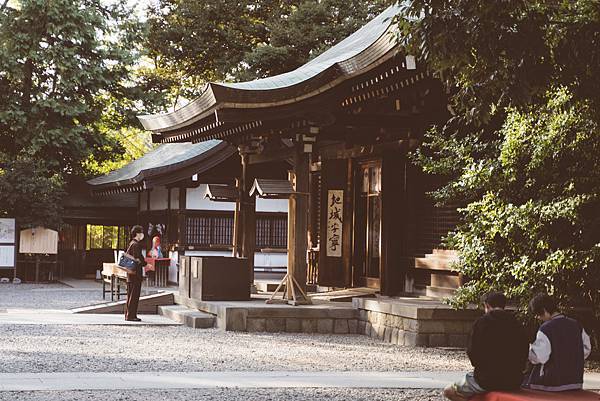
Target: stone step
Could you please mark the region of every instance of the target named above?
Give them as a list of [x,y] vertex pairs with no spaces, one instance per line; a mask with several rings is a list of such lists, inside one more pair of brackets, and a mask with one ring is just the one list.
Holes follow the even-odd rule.
[[442,249],[433,249],[431,254],[449,256],[454,257],[458,257],[458,252],[454,250]]
[[427,286],[426,289],[426,296],[428,297],[441,299],[444,298],[448,298],[454,296],[456,289],[454,288],[441,287],[431,286]]
[[430,258],[424,257],[426,258],[415,258],[415,268],[420,269],[433,270],[452,271],[450,267],[451,261],[447,259],[439,258]]
[[[159,306],[170,305],[174,305],[174,294],[170,292],[160,292],[158,293],[149,295],[141,296],[138,305],[138,314],[157,314]],[[78,313],[99,314],[106,313],[119,314],[124,313],[126,303],[126,299],[118,301],[71,309],[72,313]]]
[[[276,290],[279,284],[279,281],[269,282],[260,281],[256,281],[255,284],[258,291],[263,292],[272,292]],[[285,285],[283,285],[280,290],[285,289]]]
[[168,306],[161,306],[158,308],[159,314],[188,327],[200,329],[214,328],[216,319],[214,315],[196,310],[190,309],[182,305],[170,305]]
[[431,287],[441,287],[457,289],[461,285],[460,281],[460,277],[456,274],[449,274],[431,273]]
[[432,253],[428,253],[430,254],[425,254],[424,257],[430,259],[444,260],[452,262],[456,261],[460,260],[459,259],[458,255],[453,255],[447,254],[441,253],[443,254]]

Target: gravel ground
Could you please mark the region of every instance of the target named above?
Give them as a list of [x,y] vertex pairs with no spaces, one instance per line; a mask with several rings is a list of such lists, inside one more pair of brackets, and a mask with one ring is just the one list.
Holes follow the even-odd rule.
[[0,325],[0,372],[154,371],[361,371],[428,370],[462,371],[470,367],[464,351],[400,347],[375,341],[365,336],[355,335],[277,334],[256,334],[221,332],[215,329],[201,330],[178,326],[56,326]]
[[13,401],[122,401],[193,401],[197,400],[232,401],[242,400],[247,401],[273,401],[277,400],[296,401],[349,401],[440,401],[444,399],[437,390],[343,389],[214,389],[157,391],[153,390],[100,391],[34,392],[0,392],[0,400]]
[[[251,334],[192,329],[180,326],[62,326],[0,325],[0,372],[68,372],[87,371],[92,372],[115,371],[236,371],[286,370],[307,371],[412,371],[423,370],[464,371],[471,368],[464,351],[449,349],[431,349],[403,347],[383,343],[358,335],[278,334]],[[65,309],[101,302],[101,292],[96,289],[76,289],[60,284],[2,284],[0,288],[0,311],[7,308],[32,309]],[[600,372],[600,363],[588,363],[588,370]]]
[[102,299],[101,286],[97,289],[75,289],[63,284],[0,284],[0,309],[69,309],[89,305],[110,301],[110,298],[106,301]]

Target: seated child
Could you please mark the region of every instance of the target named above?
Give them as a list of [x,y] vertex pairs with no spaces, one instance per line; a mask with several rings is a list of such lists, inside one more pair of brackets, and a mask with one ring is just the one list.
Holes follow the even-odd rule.
[[534,366],[532,372],[525,380],[524,387],[535,390],[552,391],[558,391],[577,390],[582,388],[584,369],[584,361],[589,355],[591,351],[590,338],[582,327],[576,320],[566,317],[559,312],[555,300],[546,294],[540,294],[531,299],[529,307],[534,316],[543,322],[540,327],[535,340],[530,346],[529,355],[529,360]]
[[448,399],[456,401],[464,401],[478,394],[496,390],[514,390],[520,388],[527,358],[528,342],[524,329],[511,312],[505,311],[506,299],[503,293],[493,292],[486,295],[483,299],[485,314],[474,323],[467,353],[474,368],[474,373],[467,373],[462,380],[444,389],[444,394]]

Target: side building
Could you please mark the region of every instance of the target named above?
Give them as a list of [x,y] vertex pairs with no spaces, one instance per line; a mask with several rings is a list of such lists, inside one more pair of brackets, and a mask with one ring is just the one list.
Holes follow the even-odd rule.
[[[209,140],[204,142],[162,144],[142,157],[115,171],[88,181],[89,189],[93,200],[109,202],[130,193],[136,195],[135,222],[144,228],[146,249],[150,249],[152,237],[160,236],[164,256],[172,259],[169,271],[169,282],[178,282],[177,266],[180,256],[233,256],[235,252],[235,223],[237,193],[236,188],[241,172],[240,156],[236,148],[221,140]],[[256,241],[253,267],[255,272],[272,273],[276,276],[285,273],[287,264],[287,202],[276,199],[261,199],[256,202]],[[261,166],[255,173],[274,179],[284,179],[290,166],[285,160]],[[130,226],[117,229],[126,233]],[[122,250],[124,245],[120,241],[118,247]]]

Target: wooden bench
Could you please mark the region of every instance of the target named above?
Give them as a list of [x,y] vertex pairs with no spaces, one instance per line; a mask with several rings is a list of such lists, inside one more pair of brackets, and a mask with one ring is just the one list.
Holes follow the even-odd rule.
[[522,390],[515,392],[491,392],[473,397],[470,401],[600,401],[600,394],[588,391],[583,391],[547,392],[527,390]]
[[[110,292],[111,296],[111,301],[115,301],[114,300],[115,295],[119,301],[121,296],[127,295],[127,272],[114,263],[103,263],[103,268],[101,273],[102,277],[103,285],[102,289],[103,293],[103,299],[106,299],[106,293]],[[123,286],[126,292],[121,292],[121,286]],[[111,286],[109,290],[106,288],[107,284]]]

